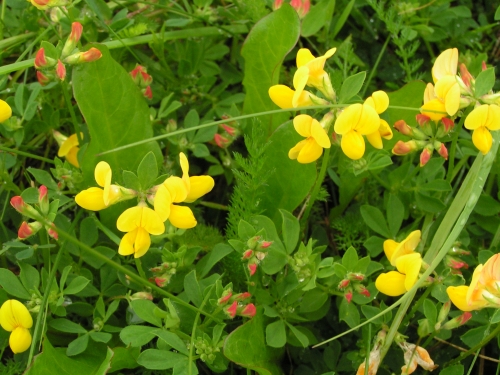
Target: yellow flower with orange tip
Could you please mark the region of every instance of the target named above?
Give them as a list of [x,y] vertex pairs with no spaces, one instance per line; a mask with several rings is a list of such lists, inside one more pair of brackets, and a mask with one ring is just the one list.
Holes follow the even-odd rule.
[[500,107],[492,104],[484,104],[475,108],[465,119],[464,125],[468,130],[473,130],[472,139],[474,144],[484,155],[488,153],[491,148],[493,140],[490,131],[500,130]]
[[323,154],[323,148],[330,148],[331,144],[330,140],[326,132],[317,120],[308,115],[298,115],[293,119],[294,129],[302,136],[307,138],[299,142],[291,149],[288,154],[289,158],[293,160],[297,159],[298,163],[310,163],[315,161]]
[[3,329],[11,333],[9,339],[9,345],[14,354],[23,352],[27,350],[31,344],[32,338],[29,330],[33,324],[33,320],[26,306],[17,300],[7,300],[2,305],[0,309],[0,323]]
[[336,48],[333,48],[327,51],[323,56],[317,57],[313,56],[309,49],[305,48],[300,48],[296,57],[296,63],[299,70],[304,67],[308,70],[302,69],[303,74],[307,74],[306,85],[314,87],[321,91],[326,97],[333,100],[336,97],[329,77],[324,68],[327,59],[334,55]]
[[118,253],[123,256],[134,254],[135,259],[145,255],[151,244],[150,234],[157,235],[163,234],[165,230],[164,224],[159,215],[153,209],[149,208],[145,202],[140,202],[138,206],[127,209],[120,215],[117,221],[117,229],[126,233],[120,242]]
[[470,286],[451,286],[447,288],[447,292],[453,304],[462,311],[470,311],[477,310],[488,307],[500,308],[500,254],[495,254],[483,265],[478,265],[474,271]]
[[12,115],[12,110],[8,103],[2,100],[0,100],[0,123],[1,123],[9,119]]
[[442,78],[445,76],[454,76],[457,74],[458,60],[458,48],[451,48],[442,52],[436,59],[433,66],[432,71],[432,75],[434,83],[438,82]]
[[[378,129],[374,132],[366,135],[367,139],[373,147],[379,149],[383,148],[382,138],[388,140],[392,139],[393,135],[392,130],[388,123],[384,120],[380,118],[380,124]],[[389,98],[387,94],[383,91],[376,91],[370,97],[365,100],[365,104],[370,106],[374,108],[379,115],[385,111],[388,107],[389,103]]]
[[158,188],[154,200],[154,208],[162,221],[169,220],[172,225],[178,228],[185,229],[193,228],[197,223],[193,213],[189,207],[176,205],[173,203],[178,203],[185,202],[189,203],[194,201],[212,190],[214,186],[214,179],[210,176],[189,176],[189,164],[187,158],[184,153],[180,153],[180,163],[183,174],[182,178],[174,176],[167,178]]
[[112,173],[111,168],[107,162],[102,161],[97,164],[94,173],[96,183],[104,189],[93,187],[82,191],[75,196],[75,200],[78,205],[88,210],[97,211],[104,209],[111,205],[123,200],[129,199],[134,197],[136,194],[129,189],[125,189],[117,185],[111,185]]

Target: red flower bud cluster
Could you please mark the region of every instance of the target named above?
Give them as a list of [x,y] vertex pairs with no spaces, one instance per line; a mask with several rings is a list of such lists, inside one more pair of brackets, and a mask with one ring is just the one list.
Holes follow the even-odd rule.
[[137,65],[130,73],[131,76],[135,84],[140,88],[142,93],[147,99],[152,100],[153,96],[152,90],[150,86],[153,80],[153,77],[147,73],[147,69],[141,65]]
[[254,236],[247,241],[247,245],[250,249],[245,250],[242,255],[242,261],[247,261],[247,267],[251,277],[256,273],[259,263],[264,260],[267,255],[267,249],[272,245],[272,241],[268,241],[262,240],[260,236]]
[[[239,136],[240,133],[236,126],[238,125],[234,122],[232,122],[231,125],[223,124],[219,125],[219,132],[214,135],[214,141],[217,146],[221,148],[226,148],[233,143],[235,139]],[[227,115],[223,115],[222,118],[224,119],[228,119],[231,117]]]

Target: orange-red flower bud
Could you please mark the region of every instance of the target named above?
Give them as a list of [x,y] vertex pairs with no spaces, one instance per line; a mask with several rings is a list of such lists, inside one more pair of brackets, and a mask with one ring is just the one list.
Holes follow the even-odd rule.
[[233,318],[236,316],[238,305],[236,301],[234,301],[230,306],[225,309],[226,314],[231,318]]
[[348,279],[344,279],[339,283],[338,288],[339,289],[343,289],[350,285],[350,280]]
[[38,222],[28,223],[25,221],[23,221],[18,231],[18,238],[19,240],[23,240],[35,234],[42,228],[42,224]]
[[222,297],[218,299],[218,304],[221,305],[226,303],[232,296],[232,291],[231,289],[227,289],[229,290],[223,292]]
[[254,253],[253,250],[249,249],[247,250],[243,253],[242,259],[244,260],[249,259],[253,256]]
[[246,305],[241,312],[240,315],[248,318],[252,318],[256,313],[256,308],[254,304],[253,303],[249,303],[251,304]]
[[234,137],[236,134],[236,132],[234,128],[225,124],[222,124],[222,126],[227,133],[231,136]]
[[412,127],[407,124],[404,120],[399,120],[394,124],[394,128],[399,132],[404,135],[408,136],[412,136],[413,135],[413,131]]
[[394,146],[392,150],[393,154],[401,156],[406,155],[418,149],[418,147],[415,141],[411,140],[411,141],[404,142],[402,141],[398,141]]
[[45,86],[46,85],[51,81],[50,78],[40,71],[37,71],[36,73],[38,82],[39,82],[41,86]]
[[59,60],[57,61],[56,73],[57,77],[63,82],[66,76],[66,70],[65,65]]
[[58,233],[54,224],[52,224],[50,228],[49,228],[47,232],[50,237],[56,240],[58,240]]
[[215,134],[214,136],[214,140],[218,147],[223,148],[225,148],[230,142],[230,140],[226,138],[219,134]]
[[353,294],[351,290],[347,291],[344,295],[344,296],[346,299],[348,303],[350,303],[353,297]]
[[39,195],[38,202],[41,212],[46,216],[49,212],[49,204],[47,187],[43,185],[41,185],[38,190],[39,191]]
[[255,263],[251,263],[253,264],[248,264],[248,268],[250,272],[250,276],[253,276],[255,273],[257,269],[257,264]]
[[460,64],[460,72],[461,78],[465,85],[469,88],[471,87],[471,83],[474,79],[472,75],[470,73],[464,63]]
[[429,146],[426,146],[422,152],[420,156],[420,167],[423,167],[431,159],[433,151],[433,148]]
[[146,98],[150,100],[152,100],[153,96],[152,90],[150,86],[147,86],[143,93]]
[[446,161],[448,158],[448,151],[446,147],[442,142],[438,150],[439,155],[445,159]]

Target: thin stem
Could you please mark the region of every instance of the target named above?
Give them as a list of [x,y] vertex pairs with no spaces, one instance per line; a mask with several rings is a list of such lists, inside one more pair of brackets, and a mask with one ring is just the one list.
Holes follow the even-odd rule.
[[147,278],[142,266],[142,263],[140,258],[135,258],[135,264],[140,276],[144,279],[146,280]]
[[446,179],[446,181],[451,183],[453,177],[453,173],[455,160],[455,156],[457,144],[460,132],[463,126],[465,119],[470,112],[471,112],[471,109],[468,109],[464,115],[461,118],[457,127],[455,128],[453,136],[452,143],[449,154],[448,163],[448,169]]
[[10,153],[28,157],[34,159],[40,160],[54,165],[55,164],[53,160],[43,157],[26,152],[1,146],[0,147],[0,151],[2,151]]
[[453,365],[454,363],[461,362],[466,357],[471,354],[479,350],[491,340],[497,337],[500,332],[500,324],[498,324],[494,330],[486,337],[479,343],[472,348],[460,354],[460,356],[447,363],[447,366]]
[[481,349],[482,348],[478,348],[471,364],[467,373],[467,375],[470,375],[473,369],[475,363],[478,357],[479,353]]
[[305,210],[304,214],[301,219],[302,224],[302,228],[305,228],[312,208],[316,200],[321,187],[325,177],[327,168],[329,163],[329,159],[330,153],[331,148],[327,148],[322,159],[322,162],[320,171],[312,192],[307,206]]
[[81,130],[77,120],[76,116],[71,100],[67,91],[70,87],[68,83],[65,83],[61,84],[61,90],[63,91],[63,95],[65,99],[72,121],[75,133],[77,137],[79,145],[83,145],[83,140],[81,136]]
[[382,57],[384,54],[389,42],[391,38],[390,34],[386,40],[380,51],[376,61],[371,70],[367,80],[362,91],[360,95],[363,98],[365,94],[377,69]]

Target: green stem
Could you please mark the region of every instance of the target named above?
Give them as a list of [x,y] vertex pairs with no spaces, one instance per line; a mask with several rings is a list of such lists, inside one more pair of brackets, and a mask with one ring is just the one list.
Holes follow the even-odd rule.
[[79,145],[83,145],[83,140],[81,136],[81,130],[76,117],[76,113],[75,112],[67,89],[71,88],[70,87],[69,83],[64,82],[61,86],[61,90],[63,91],[63,95],[65,99],[72,121],[75,133],[77,137]]
[[[42,299],[39,312],[36,321],[33,336],[33,340],[31,345],[27,363],[27,367],[29,367],[31,363],[38,338],[42,320],[44,320],[43,316],[46,309],[50,292],[60,260],[61,260],[66,241],[61,243],[61,244],[58,252],[52,269],[49,274]],[[70,228],[70,232],[74,229],[83,211],[79,211],[73,221]]]
[[360,95],[363,98],[374,75],[377,70],[379,64],[383,55],[384,55],[386,49],[391,38],[390,34],[386,40],[376,60],[374,65],[370,71],[370,73],[362,91]]
[[327,168],[329,163],[330,156],[330,152],[331,148],[326,148],[322,160],[322,162],[319,174],[311,194],[309,201],[305,204],[308,204],[301,219],[301,224],[302,228],[305,228],[312,208],[316,200],[321,187],[325,177]]
[[142,263],[140,258],[135,258],[135,264],[140,276],[145,280],[147,280],[147,278],[142,266]]
[[417,311],[419,307],[424,301],[430,293],[432,289],[432,287],[428,287],[425,291],[419,298],[412,308],[409,314],[407,314],[402,322],[402,324],[404,327],[415,314]]
[[481,349],[480,347],[479,350],[478,348],[471,364],[470,365],[469,369],[467,373],[467,375],[470,375],[473,369],[475,363],[478,357],[479,353]]
[[472,348],[466,351],[461,353],[460,356],[447,363],[446,366],[450,366],[458,362],[461,362],[466,357],[471,354],[482,348],[485,345],[491,340],[497,337],[500,332],[500,324],[498,324],[494,330],[486,337],[479,343]]
[[0,147],[0,151],[2,151],[10,153],[28,157],[34,159],[40,160],[54,165],[55,164],[53,160],[43,157],[26,152],[1,146]]
[[460,132],[463,126],[465,119],[469,113],[470,113],[471,109],[468,109],[461,118],[458,125],[454,130],[454,131],[451,148],[450,149],[448,161],[448,169],[446,179],[447,182],[451,183],[453,177],[453,173],[455,160],[455,156],[457,144]]
[[229,211],[229,210],[228,206],[212,202],[202,201],[200,201],[199,204],[204,206],[207,207],[219,210],[225,211]]

